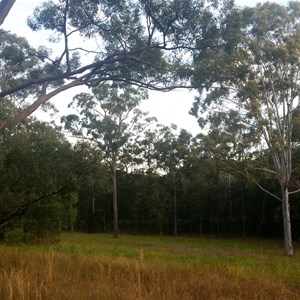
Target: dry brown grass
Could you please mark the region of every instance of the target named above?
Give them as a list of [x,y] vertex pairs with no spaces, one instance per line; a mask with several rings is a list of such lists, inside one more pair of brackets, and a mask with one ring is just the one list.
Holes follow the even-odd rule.
[[289,300],[300,299],[300,288],[286,284],[275,282],[268,278],[256,279],[239,276],[234,269],[215,266],[194,266],[145,262],[142,251],[138,259],[114,258],[97,255],[58,253],[51,249],[47,252],[37,251],[23,251],[17,248],[7,248],[11,250],[1,251],[0,264],[0,299],[13,299],[17,300],[28,299],[105,299],[109,300],[118,299],[178,299],[182,300],[195,299],[265,299],[285,299]]

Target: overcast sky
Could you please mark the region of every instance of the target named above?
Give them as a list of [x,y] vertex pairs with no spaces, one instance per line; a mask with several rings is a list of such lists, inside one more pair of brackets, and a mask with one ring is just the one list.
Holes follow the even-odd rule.
[[[150,92],[150,95],[149,99],[142,102],[141,107],[142,111],[149,111],[151,116],[156,116],[159,122],[165,125],[176,124],[179,128],[183,128],[195,135],[195,134],[199,133],[199,127],[195,118],[189,115],[188,113],[192,105],[195,93],[189,93],[186,91],[180,90],[166,93],[158,92]],[[2,28],[18,35],[26,37],[32,46],[36,47],[45,43],[45,36],[41,33],[34,33],[27,27],[26,20],[32,13],[35,7],[45,1],[42,0],[16,0],[16,1],[10,13],[2,26]],[[74,94],[80,91],[81,87],[71,92],[65,92],[53,98],[52,103],[59,108],[61,114],[67,114],[66,106],[71,100]],[[240,6],[249,5],[254,5],[258,2],[266,2],[264,1],[252,1],[240,0],[235,2]],[[274,1],[281,3],[288,3],[284,1]],[[63,103],[66,105],[61,105]]]

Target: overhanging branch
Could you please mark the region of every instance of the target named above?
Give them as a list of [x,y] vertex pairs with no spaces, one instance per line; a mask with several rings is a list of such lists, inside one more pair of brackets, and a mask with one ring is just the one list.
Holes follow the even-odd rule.
[[15,0],[2,0],[0,3],[0,24],[1,26],[9,13],[12,7],[15,2]]
[[[79,80],[75,80],[45,95],[42,95],[35,101],[29,106],[20,113],[16,115],[13,119],[14,123],[16,123],[20,122],[30,115],[41,106],[44,104],[50,99],[56,95],[60,93],[73,87],[78,86],[83,84],[85,83]],[[5,120],[0,123],[0,131],[1,131],[7,127],[9,122]]]

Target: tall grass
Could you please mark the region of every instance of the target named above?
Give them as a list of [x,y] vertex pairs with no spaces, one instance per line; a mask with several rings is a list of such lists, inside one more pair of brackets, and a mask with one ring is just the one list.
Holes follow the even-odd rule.
[[280,246],[272,242],[270,244],[253,241],[248,242],[228,240],[213,241],[209,239],[185,238],[132,237],[127,236],[117,240],[105,235],[97,235],[69,234],[63,236],[60,244],[53,247],[29,247],[25,246],[19,247],[0,246],[0,299],[139,299],[265,299],[300,299],[299,275],[300,265],[300,258],[297,253],[294,258],[286,258],[281,253]]

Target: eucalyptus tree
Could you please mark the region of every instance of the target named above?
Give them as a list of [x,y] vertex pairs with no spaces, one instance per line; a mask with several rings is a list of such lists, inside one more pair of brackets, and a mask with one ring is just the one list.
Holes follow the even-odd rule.
[[[300,4],[296,2],[290,2],[287,7],[268,2],[260,4],[253,8],[246,8],[236,14],[228,25],[228,33],[232,38],[233,47],[230,49],[226,47],[220,50],[206,49],[195,60],[195,66],[199,71],[195,74],[194,81],[206,86],[207,92],[205,99],[202,103],[207,106],[213,104],[222,106],[229,101],[236,104],[235,108],[241,115],[240,125],[254,129],[270,152],[273,163],[273,169],[261,168],[276,176],[280,186],[281,192],[280,197],[261,186],[265,191],[281,202],[282,208],[285,246],[286,255],[293,255],[290,215],[289,195],[298,191],[298,188],[291,188],[292,170],[292,146],[293,114],[299,100],[299,77],[300,65],[299,61],[300,45],[300,31],[299,22]],[[194,107],[196,110],[202,100],[200,96],[197,100]],[[200,88],[199,92],[203,95],[204,90]]]
[[114,237],[119,237],[118,218],[117,193],[117,169],[122,151],[133,135],[144,130],[154,119],[147,117],[147,113],[141,112],[137,107],[141,100],[147,98],[147,91],[141,88],[138,89],[126,84],[117,84],[113,83],[110,85],[106,83],[98,86],[92,89],[92,94],[88,93],[81,93],[74,97],[71,105],[78,109],[78,114],[73,114],[63,117],[61,121],[65,123],[65,128],[77,136],[85,137],[94,143],[102,150],[104,157],[107,161],[111,170],[113,186],[113,233]]
[[156,127],[145,130],[142,135],[136,137],[135,144],[138,148],[138,155],[137,157],[140,161],[139,170],[144,174],[145,184],[145,193],[144,197],[139,197],[140,200],[146,199],[141,204],[142,211],[141,212],[141,217],[145,217],[143,218],[150,223],[154,220],[156,221],[154,225],[158,225],[159,231],[161,235],[164,230],[164,226],[166,223],[169,206],[169,202],[167,201],[167,197],[163,197],[162,187],[160,175],[158,171],[157,160],[157,150],[155,145],[159,141],[160,137],[158,128],[162,125],[157,124]]
[[[59,45],[51,47],[54,51],[44,46],[34,49],[28,53],[26,44],[22,43],[17,46],[18,52],[16,57],[16,50],[0,60],[3,66],[15,60],[24,60],[35,59],[34,65],[28,66],[27,70],[21,70],[10,77],[9,84],[0,77],[0,97],[8,97],[20,94],[26,95],[27,102],[22,111],[15,116],[15,121],[19,122],[59,93],[79,85],[95,86],[110,80],[125,82],[139,86],[159,90],[168,90],[181,86],[190,86],[189,79],[190,55],[194,50],[209,47],[216,47],[219,42],[224,43],[216,38],[216,34],[223,25],[223,19],[231,13],[232,0],[215,1],[179,0],[166,1],[136,0],[132,1],[128,0],[107,1],[103,0],[57,0],[43,2],[33,13],[32,17],[28,19],[28,24],[33,31],[45,30],[45,36],[49,32],[48,40]],[[0,51],[7,49],[7,39],[11,34],[1,30],[0,35]],[[0,124],[0,129],[7,127],[7,123],[4,119]],[[14,2],[2,0],[1,4]]]
[[188,147],[191,139],[191,135],[187,131],[182,129],[178,135],[173,132],[177,129],[176,125],[172,123],[171,128],[167,126],[162,127],[159,131],[159,140],[155,143],[156,151],[156,155],[158,163],[158,167],[167,173],[171,181],[172,186],[173,202],[173,234],[177,236],[177,188],[179,168],[182,166],[184,160],[188,155],[189,151]]

